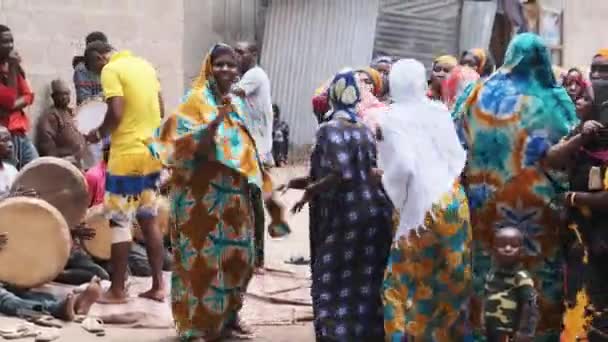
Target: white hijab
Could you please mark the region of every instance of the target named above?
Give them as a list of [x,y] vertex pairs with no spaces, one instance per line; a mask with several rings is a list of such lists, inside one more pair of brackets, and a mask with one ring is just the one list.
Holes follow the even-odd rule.
[[389,78],[391,95],[394,102],[387,114],[383,115],[379,123],[384,139],[378,142],[379,166],[384,171],[383,184],[390,198],[400,214],[400,222],[395,239],[408,235],[411,230],[424,226],[425,216],[435,203],[439,201],[444,194],[450,191],[463,169],[466,161],[466,153],[462,147],[449,112],[443,104],[429,100],[426,95],[427,85],[425,67],[419,62],[412,59],[405,59],[397,62],[392,68]]

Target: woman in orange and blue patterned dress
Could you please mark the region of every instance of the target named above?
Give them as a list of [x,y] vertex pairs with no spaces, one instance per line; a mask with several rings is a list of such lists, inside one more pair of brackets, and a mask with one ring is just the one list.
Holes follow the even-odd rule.
[[[228,45],[217,44],[206,58],[200,76],[174,114],[169,117],[157,134],[156,140],[150,144],[150,150],[172,170],[172,215],[175,221],[171,234],[175,263],[172,279],[172,308],[178,334],[182,340],[216,341],[233,332],[244,332],[237,315],[242,305],[244,292],[253,272],[254,258],[254,214],[250,193],[255,188],[271,192],[272,186],[262,170],[254,142],[246,128],[241,110],[242,106],[241,100],[229,94],[237,73],[236,54]],[[286,226],[270,228],[271,235],[277,232],[276,228],[285,233]]]
[[379,165],[383,172],[383,185],[400,215],[400,220],[393,244],[385,277],[383,293],[386,341],[401,342],[406,338],[410,341],[466,341],[469,333],[467,324],[466,305],[471,294],[470,273],[471,264],[469,247],[471,235],[467,200],[458,178],[465,164],[466,154],[459,142],[449,111],[442,104],[432,101],[425,96],[427,87],[425,69],[420,62],[413,60],[401,60],[394,65],[389,77],[391,95],[394,102],[389,112],[380,119]]
[[541,38],[533,34],[527,33],[516,36],[511,43],[505,56],[505,65],[485,81],[476,84],[465,93],[466,99],[454,115],[469,153],[465,174],[467,181],[467,194],[470,202],[473,231],[473,280],[475,295],[471,311],[477,323],[483,290],[484,278],[490,267],[494,231],[503,226],[517,227],[522,231],[525,241],[525,252],[524,265],[531,273],[537,286],[541,316],[535,341],[558,341],[561,325],[563,290],[558,216],[551,203],[558,200],[562,185],[559,176],[547,169],[544,161],[547,150],[570,132],[577,124],[575,108],[566,91],[557,84],[552,70],[549,52]]

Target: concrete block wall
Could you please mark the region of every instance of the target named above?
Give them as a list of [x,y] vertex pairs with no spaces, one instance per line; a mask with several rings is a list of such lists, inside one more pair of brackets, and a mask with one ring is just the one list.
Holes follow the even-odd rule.
[[608,47],[608,37],[605,33],[608,29],[608,23],[605,18],[608,18],[608,1],[604,0],[565,0],[563,33],[564,41],[564,66],[588,66],[591,62],[592,58],[599,49]]
[[119,49],[127,49],[147,59],[157,67],[162,84],[167,110],[174,109],[183,93],[183,48],[184,14],[183,0],[0,0],[0,24],[5,24],[12,29],[15,39],[15,45],[22,57],[25,70],[36,93],[35,105],[29,108],[28,112],[33,121],[39,116],[42,110],[50,104],[49,86],[52,79],[60,77],[72,83],[72,60],[75,55],[82,55],[84,51],[84,38],[89,32],[98,30],[106,33],[112,45]]

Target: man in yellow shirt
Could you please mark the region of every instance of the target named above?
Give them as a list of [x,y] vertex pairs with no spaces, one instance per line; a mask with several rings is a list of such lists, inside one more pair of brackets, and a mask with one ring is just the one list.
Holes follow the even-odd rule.
[[161,122],[162,112],[162,99],[160,95],[160,84],[155,70],[151,64],[127,51],[116,52],[109,44],[102,42],[95,42],[88,45],[85,52],[85,59],[90,70],[101,74],[101,82],[108,109],[101,126],[87,135],[87,141],[94,143],[109,135],[111,141],[109,161],[107,165],[106,188],[104,203],[106,211],[111,219],[112,233],[111,275],[112,285],[98,302],[110,304],[123,303],[127,301],[127,295],[125,287],[128,257],[132,239],[131,228],[133,219],[137,219],[144,233],[153,280],[152,289],[139,296],[162,302],[166,296],[162,274],[163,255],[162,236],[156,225],[158,186],[161,168],[160,162],[153,158],[146,145],[147,141]]

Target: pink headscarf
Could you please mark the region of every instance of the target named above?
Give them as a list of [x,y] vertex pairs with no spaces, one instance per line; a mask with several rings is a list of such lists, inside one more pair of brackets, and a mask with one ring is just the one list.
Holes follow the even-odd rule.
[[361,100],[357,107],[357,115],[361,120],[372,132],[376,132],[378,127],[378,117],[388,111],[388,106],[377,99],[367,87],[359,82],[361,93]]
[[477,81],[481,77],[475,70],[465,66],[456,66],[442,83],[442,100],[451,111],[459,97],[469,84]]

